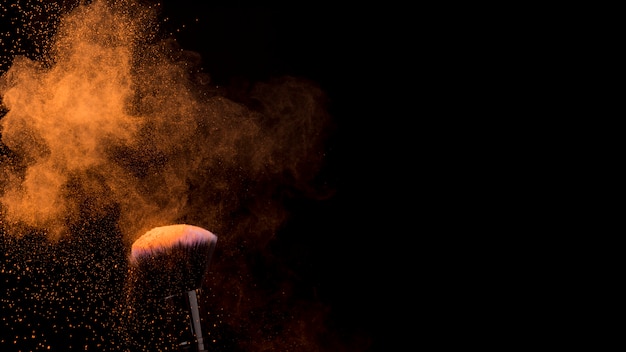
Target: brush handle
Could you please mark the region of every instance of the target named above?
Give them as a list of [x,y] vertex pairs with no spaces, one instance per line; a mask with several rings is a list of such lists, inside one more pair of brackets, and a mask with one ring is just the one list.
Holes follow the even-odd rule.
[[191,314],[191,324],[193,332],[196,338],[198,351],[201,352],[208,352],[204,348],[203,335],[202,335],[198,304],[196,290],[191,290],[186,292],[187,293]]

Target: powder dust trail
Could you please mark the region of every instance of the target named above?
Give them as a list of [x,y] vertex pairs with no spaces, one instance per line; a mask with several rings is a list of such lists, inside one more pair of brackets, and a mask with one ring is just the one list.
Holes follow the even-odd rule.
[[[195,89],[191,75],[194,63],[174,41],[156,39],[155,10],[130,1],[94,1],[63,16],[43,59],[38,61],[18,56],[0,82],[0,92],[7,114],[1,120],[2,143],[21,158],[23,168],[13,168],[7,172],[10,181],[0,199],[7,223],[18,233],[34,228],[47,230],[53,239],[67,233],[67,228],[83,211],[96,220],[113,206],[120,208],[120,225],[128,243],[150,228],[184,219],[218,231],[227,216],[241,206],[242,198],[259,197],[269,216],[256,212],[255,217],[266,218],[255,225],[274,227],[280,224],[272,219],[281,214],[280,206],[271,204],[272,190],[252,190],[256,183],[277,188],[274,178],[290,174],[288,182],[298,183],[319,165],[313,149],[320,141],[320,128],[325,122],[324,111],[314,106],[324,99],[314,87],[294,80],[277,83],[294,92],[291,97],[267,95],[275,88],[259,88],[257,94],[264,111],[252,111],[227,99]],[[189,199],[189,194],[202,189],[202,198]],[[285,113],[279,116],[274,109]]]
[[[221,238],[211,269],[217,273],[212,287],[220,302],[210,301],[211,308],[220,312],[213,317],[224,326],[216,341],[248,350],[301,350],[303,346],[314,345],[312,327],[302,321],[319,322],[325,309],[318,304],[289,299],[291,282],[278,282],[276,287],[259,287],[253,268],[255,261],[290,215],[283,201],[294,193],[313,198],[328,196],[314,184],[324,161],[324,143],[332,128],[326,108],[326,95],[315,83],[293,77],[280,77],[252,87],[247,98],[237,102],[227,99],[219,90],[206,84],[206,75],[198,76],[198,55],[180,48],[176,41],[163,35],[158,25],[159,5],[127,0],[96,0],[92,1],[64,1],[48,24],[40,26],[50,33],[30,37],[44,39],[46,43],[36,43],[37,55],[16,55],[0,81],[0,230],[4,236],[24,237],[35,232],[62,243],[72,236],[86,242],[97,230],[85,231],[89,224],[115,221],[111,236],[120,234],[126,247],[151,228],[176,223],[187,223],[209,229]],[[306,316],[290,327],[284,327],[296,314],[294,307]],[[272,311],[290,310],[279,317]],[[98,237],[98,247],[108,241]],[[277,302],[287,302],[288,306],[276,306]],[[120,270],[122,263],[111,264]],[[41,14],[30,18],[47,18]]]
[[8,112],[2,120],[2,143],[24,158],[25,170],[19,170],[22,181],[20,187],[7,187],[1,199],[9,223],[24,224],[31,227],[47,229],[54,239],[66,232],[65,220],[74,218],[81,204],[75,204],[67,185],[74,178],[86,178],[86,186],[93,177],[107,178],[106,169],[111,163],[106,154],[107,145],[111,143],[128,143],[141,124],[141,118],[126,114],[126,102],[131,94],[131,44],[136,33],[131,21],[115,18],[121,14],[110,13],[104,3],[96,2],[90,7],[79,7],[62,21],[45,61],[35,62],[24,57],[17,57],[10,69],[2,78],[1,87],[2,100]]

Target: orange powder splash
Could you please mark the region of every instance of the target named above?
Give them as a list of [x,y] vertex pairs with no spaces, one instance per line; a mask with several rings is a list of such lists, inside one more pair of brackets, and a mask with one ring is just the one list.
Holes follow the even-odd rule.
[[[128,247],[149,230],[167,224],[195,224],[220,234],[220,260],[212,263],[214,285],[219,288],[220,303],[229,313],[221,316],[240,338],[239,345],[254,345],[264,341],[275,350],[303,349],[311,334],[309,324],[284,326],[284,334],[272,335],[291,320],[286,315],[274,322],[251,318],[251,312],[273,312],[276,302],[283,302],[293,283],[287,282],[266,292],[266,276],[256,281],[251,279],[259,270],[247,254],[272,253],[265,250],[289,215],[284,200],[295,194],[318,200],[333,191],[314,184],[324,160],[324,144],[333,128],[326,108],[327,96],[315,83],[294,77],[277,77],[250,86],[239,102],[228,100],[219,88],[209,85],[205,74],[200,77],[198,55],[181,49],[173,39],[160,37],[155,19],[156,7],[145,7],[132,0],[86,0],[60,18],[54,34],[38,58],[15,57],[9,70],[0,77],[0,137],[2,150],[10,150],[10,162],[0,162],[0,225],[5,233],[16,236],[36,231],[55,239],[76,235],[87,243],[91,234],[82,224],[112,223]],[[187,231],[179,229],[152,244],[165,247]],[[303,315],[320,315],[319,306],[304,302]],[[314,321],[301,315],[292,319],[297,322]],[[211,46],[211,38],[205,38],[206,45]]]
[[[196,79],[198,55],[179,48],[174,40],[159,38],[154,8],[143,7],[130,0],[96,0],[87,5],[80,5],[62,17],[42,60],[35,61],[25,57],[16,57],[11,67],[0,79],[0,95],[6,114],[0,121],[1,142],[18,156],[19,164],[0,170],[6,176],[0,183],[0,210],[10,233],[18,235],[34,229],[43,229],[54,239],[69,233],[68,227],[82,219],[94,222],[115,211],[126,242],[130,243],[149,229],[169,223],[194,223],[221,233],[249,233],[252,226],[258,236],[270,236],[286,216],[276,195],[277,187],[300,187],[307,184],[315,175],[323,156],[319,151],[319,143],[325,139],[324,128],[328,126],[323,92],[310,82],[287,77],[257,85],[250,93],[257,107],[254,111],[219,95],[205,81]],[[243,203],[247,203],[245,212],[240,211]]]
[[130,21],[120,13],[109,13],[104,1],[96,1],[89,7],[79,7],[62,21],[46,61],[36,62],[18,56],[0,82],[2,101],[9,112],[1,121],[2,143],[23,156],[27,167],[23,175],[12,175],[23,178],[20,187],[8,187],[0,199],[8,219],[35,227],[47,228],[53,237],[58,237],[64,231],[64,218],[77,214],[79,206],[68,199],[68,183],[86,173],[101,174],[108,168],[111,175],[122,172],[110,163],[107,156],[107,145],[131,142],[142,123],[142,117],[129,114],[127,104],[132,95],[132,46],[141,20]]

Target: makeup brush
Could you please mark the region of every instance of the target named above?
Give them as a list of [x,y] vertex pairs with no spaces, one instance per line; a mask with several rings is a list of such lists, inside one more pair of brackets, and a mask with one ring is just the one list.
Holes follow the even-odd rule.
[[[134,284],[142,289],[132,291],[141,292],[142,298],[136,297],[132,299],[137,305],[149,306],[159,309],[156,305],[160,302],[183,295],[186,305],[185,309],[190,310],[189,320],[192,336],[195,340],[197,351],[205,351],[200,319],[200,314],[197,297],[197,291],[201,286],[204,278],[217,241],[217,236],[210,232],[200,227],[184,224],[179,224],[153,228],[136,240],[132,245],[129,261]],[[193,343],[189,341],[184,341],[179,344],[179,348],[188,350]],[[164,340],[163,336],[154,339]]]

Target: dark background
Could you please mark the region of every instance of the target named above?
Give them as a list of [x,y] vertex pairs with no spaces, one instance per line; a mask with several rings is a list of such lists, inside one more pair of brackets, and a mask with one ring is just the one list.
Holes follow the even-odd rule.
[[[385,202],[387,195],[405,175],[394,174],[390,165],[401,162],[396,154],[387,152],[393,139],[386,131],[395,130],[390,125],[399,120],[392,104],[385,110],[380,109],[383,99],[408,88],[391,84],[385,78],[393,68],[394,59],[390,56],[389,43],[400,39],[395,35],[390,35],[388,12],[390,7],[342,6],[338,4],[312,2],[304,5],[278,6],[256,6],[241,2],[225,5],[188,0],[164,2],[164,10],[172,20],[172,27],[180,28],[182,24],[190,24],[175,35],[181,47],[201,53],[204,68],[211,76],[215,84],[224,85],[236,93],[230,97],[236,100],[248,84],[286,75],[314,80],[329,96],[329,111],[338,127],[328,142],[326,163],[322,173],[335,192],[330,199],[318,201],[295,197],[289,204],[293,215],[279,233],[272,247],[311,287],[322,301],[330,306],[329,334],[338,334],[346,341],[345,350],[390,351],[401,338],[402,331],[410,330],[415,318],[401,302],[407,294],[396,289],[403,286],[411,287],[418,282],[416,271],[404,277],[398,273],[413,270],[390,264],[407,261],[395,257],[411,251],[406,240],[414,236],[411,228],[398,229],[399,218],[406,215],[393,213],[398,207],[413,208],[412,199],[407,193],[405,201],[397,203]],[[405,328],[398,328],[397,316],[405,316],[401,321]],[[368,341],[363,345],[354,341]],[[404,312],[396,310],[401,305]],[[399,45],[411,45],[410,41]]]
[[393,155],[381,155],[387,137],[383,135],[373,136],[365,131],[372,131],[370,124],[381,123],[375,100],[386,87],[376,84],[381,82],[375,62],[382,48],[376,44],[376,18],[363,8],[342,8],[337,4],[310,3],[291,7],[267,6],[203,4],[197,1],[164,1],[164,10],[172,19],[173,27],[189,24],[175,36],[183,48],[199,52],[203,59],[203,65],[216,84],[228,87],[235,93],[231,98],[236,100],[248,84],[284,75],[306,78],[316,82],[329,96],[329,111],[338,127],[327,145],[327,163],[322,173],[336,193],[330,199],[319,201],[295,198],[289,203],[294,215],[279,233],[273,247],[307,283],[304,292],[312,288],[331,309],[329,325],[331,334],[338,333],[344,341],[346,350],[389,351],[397,340],[393,335],[391,326],[395,324],[388,311],[396,306],[390,284],[392,273],[384,273],[389,255],[386,251],[384,227],[391,228],[392,224],[384,224],[385,215],[381,208],[389,209],[395,205],[381,203],[382,194],[391,187],[383,169]]
[[[345,351],[388,351],[397,339],[392,328],[397,322],[390,317],[397,304],[392,287],[388,248],[385,242],[397,235],[386,233],[395,227],[386,215],[399,205],[382,203],[383,196],[391,186],[389,174],[385,170],[395,156],[381,152],[387,140],[382,126],[389,122],[392,116],[384,116],[376,108],[377,92],[392,88],[383,86],[380,77],[385,71],[376,65],[377,57],[386,53],[377,43],[381,18],[372,15],[377,11],[360,8],[339,8],[338,4],[311,3],[290,7],[250,5],[244,2],[230,2],[226,5],[207,1],[163,0],[161,17],[169,18],[163,29],[173,35],[183,49],[199,53],[202,59],[201,67],[211,78],[211,82],[234,101],[244,101],[247,89],[255,83],[282,76],[296,76],[316,82],[329,98],[328,110],[337,126],[326,145],[326,162],[321,172],[323,182],[335,191],[331,197],[321,201],[295,196],[286,205],[292,215],[280,230],[269,248],[300,279],[295,295],[311,296],[311,292],[330,312],[324,324],[328,329],[328,339],[339,340]],[[1,74],[11,65],[5,58],[21,52],[29,52],[28,39],[23,39],[17,51],[4,51]],[[13,246],[13,240],[4,239],[5,253],[9,253],[8,246]],[[11,291],[6,300],[19,296],[19,292]],[[13,263],[10,258],[4,258],[5,269]],[[410,283],[414,278],[404,277],[399,279]],[[379,135],[367,133],[378,128]],[[3,29],[12,26],[4,22]]]

